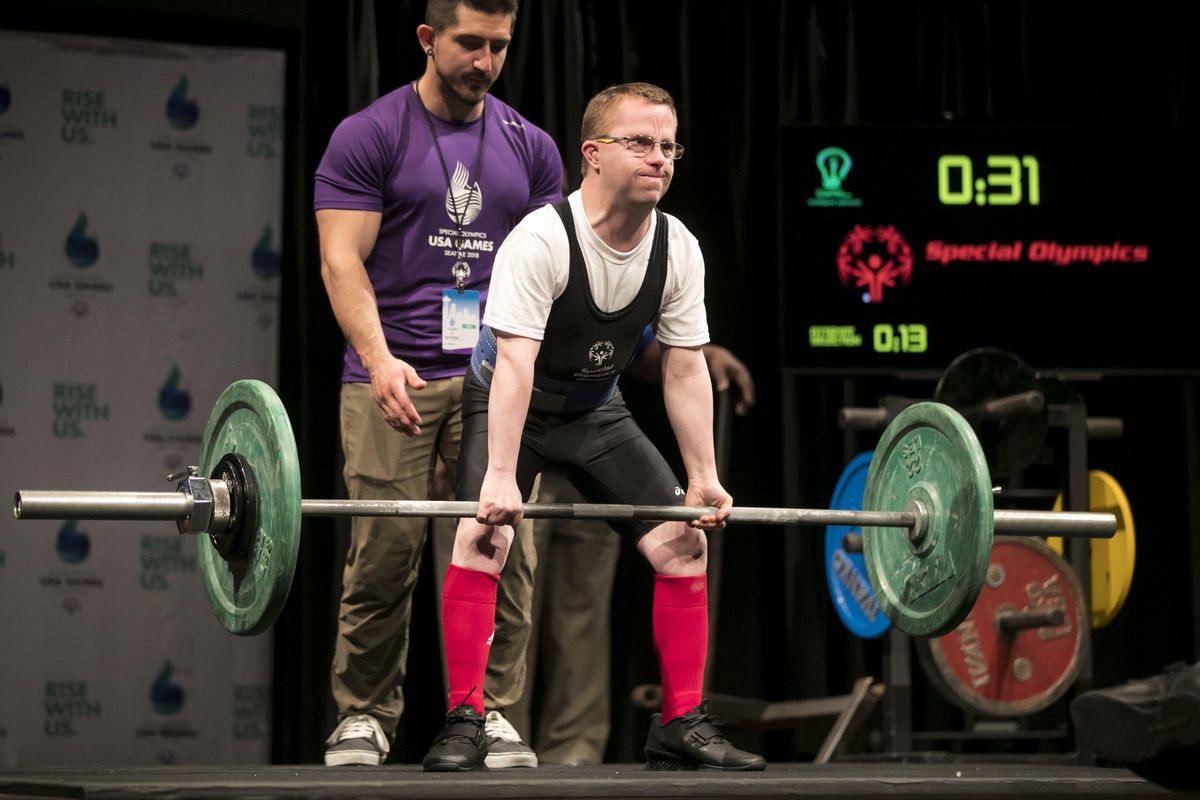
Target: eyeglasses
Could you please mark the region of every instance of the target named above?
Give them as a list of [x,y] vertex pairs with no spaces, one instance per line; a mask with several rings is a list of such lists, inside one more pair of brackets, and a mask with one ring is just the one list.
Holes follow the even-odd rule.
[[609,136],[591,137],[592,141],[603,143],[623,142],[626,148],[638,155],[648,154],[656,144],[660,147],[664,157],[671,159],[678,159],[682,157],[685,149],[683,145],[669,140],[660,140],[648,135],[630,135],[617,137]]

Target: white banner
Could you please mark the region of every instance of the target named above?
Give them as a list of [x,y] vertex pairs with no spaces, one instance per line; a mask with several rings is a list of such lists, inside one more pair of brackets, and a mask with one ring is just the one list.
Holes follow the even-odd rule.
[[[285,57],[278,51],[210,48],[114,39],[0,31],[0,496],[7,500],[19,489],[175,490],[163,477],[196,461],[208,413],[223,387],[242,377],[277,382]],[[271,637],[240,638],[227,634],[210,612],[198,574],[194,539],[179,536],[173,523],[17,522],[6,510],[0,519],[0,766],[268,762],[270,751]]]

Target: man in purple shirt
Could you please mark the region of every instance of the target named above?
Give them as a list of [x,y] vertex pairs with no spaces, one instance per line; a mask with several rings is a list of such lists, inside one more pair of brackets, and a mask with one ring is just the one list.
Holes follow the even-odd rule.
[[[517,0],[431,0],[417,35],[428,61],[423,76],[344,120],[335,131],[316,174],[315,197],[322,275],[334,314],[347,339],[340,413],[348,495],[357,499],[425,499],[438,456],[455,472],[460,441],[462,381],[477,337],[495,250],[525,213],[562,198],[562,160],[550,136],[487,93],[503,67],[517,9]],[[327,741],[326,765],[381,764],[403,708],[402,692],[411,605],[427,523],[423,518],[354,518],[331,679],[340,722]],[[498,624],[513,662],[520,658],[528,638],[533,555],[522,572],[500,587],[500,605],[511,609],[511,624]],[[488,715],[495,766],[536,766],[536,757],[498,713]],[[524,672],[500,665],[488,679],[488,708],[517,700]],[[513,551],[533,551],[529,531]]]

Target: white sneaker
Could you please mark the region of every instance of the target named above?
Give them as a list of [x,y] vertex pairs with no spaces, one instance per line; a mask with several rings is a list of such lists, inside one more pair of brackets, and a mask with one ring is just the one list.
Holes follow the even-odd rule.
[[522,767],[538,767],[538,760],[536,754],[527,744],[523,742],[517,732],[500,711],[488,711],[485,717],[484,731],[487,738],[488,751],[485,760],[486,766],[491,769]]
[[373,716],[366,714],[358,714],[344,718],[326,740],[325,765],[330,766],[357,765],[368,766],[377,766],[385,761],[390,748],[387,737],[378,721]]

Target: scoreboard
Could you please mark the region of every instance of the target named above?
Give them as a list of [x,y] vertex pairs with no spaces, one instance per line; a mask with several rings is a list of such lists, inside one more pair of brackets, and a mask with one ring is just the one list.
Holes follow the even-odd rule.
[[1194,262],[1185,251],[1196,206],[1189,201],[1196,173],[1181,133],[1171,129],[1075,127],[975,127],[947,126],[797,126],[780,129],[780,342],[784,368],[841,373],[944,369],[962,351],[993,346],[1016,353],[1030,365],[1118,373],[1200,374],[1200,317],[1194,297]]

